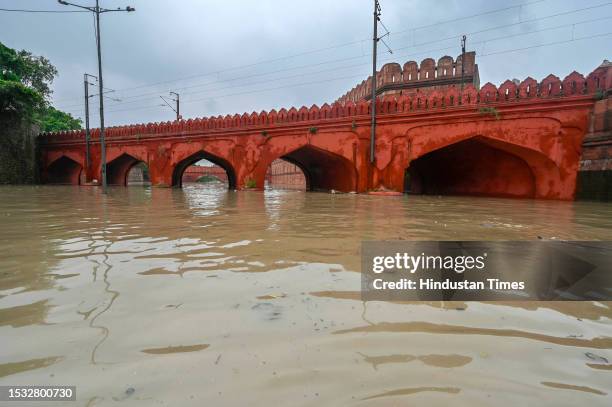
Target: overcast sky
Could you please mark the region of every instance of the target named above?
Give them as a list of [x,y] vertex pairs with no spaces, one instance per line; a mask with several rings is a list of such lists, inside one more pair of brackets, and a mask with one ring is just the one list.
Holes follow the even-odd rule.
[[[101,0],[102,6],[110,8],[135,6],[136,13],[104,13],[101,25],[105,87],[116,90],[107,95],[122,101],[105,100],[106,124],[113,125],[174,119],[171,108],[159,106],[170,90],[181,93],[181,112],[184,118],[241,113],[331,102],[368,76],[371,71],[372,0],[314,0],[302,1],[280,0],[187,0],[175,1],[153,0]],[[476,50],[482,84],[489,82],[499,85],[506,79],[532,77],[539,80],[552,73],[562,78],[574,70],[587,75],[605,59],[612,59],[612,5],[602,0],[382,0],[382,21],[391,33],[385,40],[395,53],[389,54],[383,44],[379,48],[379,67],[386,62],[404,62],[460,54],[460,34],[468,34],[468,50]],[[13,48],[24,49],[49,58],[60,72],[53,85],[55,106],[83,118],[83,72],[97,75],[93,18],[90,13],[50,14],[21,13],[0,11],[0,41]],[[72,10],[52,0],[0,0],[0,9]],[[97,101],[92,100],[91,126],[98,126]],[[93,4],[94,0],[72,0],[81,4]]]

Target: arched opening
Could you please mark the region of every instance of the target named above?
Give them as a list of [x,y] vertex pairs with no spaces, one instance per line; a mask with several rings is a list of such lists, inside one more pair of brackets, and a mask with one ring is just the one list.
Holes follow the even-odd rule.
[[79,185],[82,171],[82,166],[77,162],[66,156],[62,156],[49,165],[46,172],[46,183],[51,184]]
[[148,181],[148,169],[145,163],[130,155],[125,153],[107,163],[106,168],[107,185],[119,185],[123,186],[134,185],[149,185],[144,182]]
[[226,189],[228,186],[228,177],[226,171],[221,166],[217,165],[210,161],[205,159],[202,159],[187,167],[183,173],[181,180],[181,184],[190,183],[196,183],[198,184],[217,187],[223,185]]
[[288,161],[284,159],[277,159],[272,162],[267,171],[265,181],[265,189],[303,190],[302,191],[308,190],[308,183],[307,178],[303,170],[296,163]]
[[345,192],[356,191],[357,187],[357,181],[356,170],[349,160],[341,156],[318,148],[311,145],[306,145],[280,158],[285,161],[295,165],[304,174],[305,189],[311,191],[327,191],[334,190]]
[[132,166],[127,175],[126,184],[128,186],[150,186],[151,184],[149,170],[147,165],[143,162],[139,162]]
[[185,183],[196,183],[200,185],[205,185],[218,186],[223,183],[228,189],[236,189],[236,179],[234,171],[231,165],[225,160],[202,151],[189,157],[178,163],[173,172],[172,186],[180,187]]
[[533,198],[535,194],[535,178],[529,165],[520,157],[490,145],[478,138],[473,138],[430,152],[411,162],[405,173],[404,184],[404,191],[408,193],[442,195],[466,195]]

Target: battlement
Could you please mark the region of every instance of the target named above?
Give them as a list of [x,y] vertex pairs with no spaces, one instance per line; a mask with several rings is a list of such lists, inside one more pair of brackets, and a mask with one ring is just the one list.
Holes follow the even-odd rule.
[[[386,96],[391,94],[400,95],[407,93],[412,96],[420,91],[437,89],[439,90],[463,84],[470,84],[479,89],[479,79],[478,66],[475,61],[476,53],[472,51],[465,53],[465,64],[462,60],[462,55],[458,56],[456,60],[449,56],[442,56],[437,63],[431,58],[426,58],[419,64],[415,61],[408,61],[402,66],[397,63],[389,63],[382,66],[381,70],[376,73],[376,80],[377,96]],[[372,77],[370,76],[341,97],[336,102],[344,102],[349,101],[356,103],[360,100],[371,100],[372,86]]]
[[[388,95],[377,98],[377,111],[380,115],[393,114],[416,114],[425,112],[452,108],[471,107],[476,109],[494,104],[520,103],[532,100],[549,100],[595,94],[612,90],[612,65],[603,64],[586,77],[576,72],[571,73],[562,80],[551,74],[538,83],[535,79],[529,77],[521,82],[509,80],[497,87],[489,82],[479,89],[472,84],[466,85],[462,91],[459,87],[421,91],[412,96],[406,93],[399,95]],[[316,106],[285,109],[247,113],[206,118],[200,118],[168,122],[141,124],[106,128],[106,137],[110,139],[134,136],[175,134],[201,132],[222,129],[244,129],[260,127],[274,127],[278,125],[362,116],[370,115],[371,100],[360,99],[355,102],[349,100]],[[76,142],[83,141],[85,137],[85,130],[41,134],[41,142]],[[99,139],[99,129],[92,129],[91,134],[93,139]],[[388,80],[384,76],[389,74],[389,70],[383,70],[383,81]]]

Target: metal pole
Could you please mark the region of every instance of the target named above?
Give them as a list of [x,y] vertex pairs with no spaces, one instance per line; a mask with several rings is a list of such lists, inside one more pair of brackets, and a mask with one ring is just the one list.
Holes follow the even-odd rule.
[[463,35],[462,38],[461,42],[462,50],[461,71],[461,90],[462,92],[464,88],[464,84],[465,64],[465,60],[466,40],[466,35]]
[[96,33],[97,45],[98,67],[99,100],[100,120],[100,137],[101,159],[101,165],[102,181],[103,193],[107,194],[106,159],[105,132],[104,123],[103,91],[102,61],[101,56],[101,47],[100,24],[100,13],[99,0],[96,0],[96,6],[95,10],[96,16]]
[[374,0],[374,13],[373,42],[372,79],[371,116],[371,129],[370,152],[370,162],[375,163],[375,148],[376,126],[376,81],[377,47],[378,38],[377,34],[378,12],[378,6],[379,8],[378,0]]
[[180,120],[180,97],[178,93],[176,95],[176,111],[177,121]]
[[85,135],[86,145],[86,179],[88,178],[90,163],[90,137],[89,114],[89,103],[88,80],[88,76],[85,72],[84,77],[84,85],[85,107],[85,121],[86,131]]

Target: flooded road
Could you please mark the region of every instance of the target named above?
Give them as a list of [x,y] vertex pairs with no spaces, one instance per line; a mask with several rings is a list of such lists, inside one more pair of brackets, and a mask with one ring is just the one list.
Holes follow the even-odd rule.
[[106,197],[96,188],[52,186],[0,188],[0,385],[77,385],[77,402],[69,405],[90,406],[192,406],[343,405],[364,406],[421,405],[436,406],[513,405],[612,405],[612,304],[591,302],[507,303],[446,302],[414,303],[361,302],[359,249],[362,240],[402,239],[419,240],[533,240],[537,239],[612,240],[612,204],[448,197],[339,195],[293,191],[227,192],[220,186],[189,184],[182,189],[112,188]]

